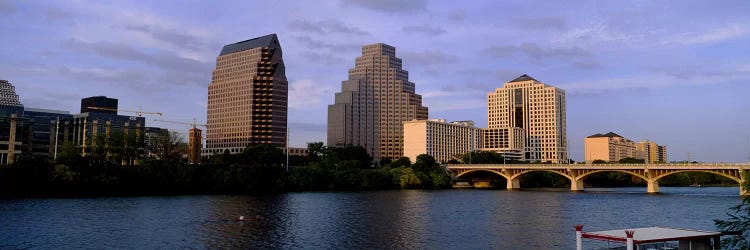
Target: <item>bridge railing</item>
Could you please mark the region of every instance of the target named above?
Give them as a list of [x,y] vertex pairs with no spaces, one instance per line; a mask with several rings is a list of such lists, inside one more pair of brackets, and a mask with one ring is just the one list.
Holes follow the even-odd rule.
[[668,164],[618,164],[613,164],[449,164],[445,167],[449,169],[453,168],[474,169],[503,168],[510,169],[558,169],[562,168],[571,169],[750,169],[750,164],[746,163],[690,163]]

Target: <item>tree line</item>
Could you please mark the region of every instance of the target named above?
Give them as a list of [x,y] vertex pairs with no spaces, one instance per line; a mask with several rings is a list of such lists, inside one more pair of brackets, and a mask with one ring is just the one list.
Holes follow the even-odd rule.
[[82,157],[80,149],[69,145],[62,147],[56,162],[51,162],[45,159],[21,158],[14,164],[0,167],[0,196],[11,197],[46,196],[170,195],[179,194],[264,194],[288,191],[321,190],[354,190],[420,188],[447,188],[451,186],[451,176],[429,155],[419,155],[413,164],[407,157],[391,162],[383,161],[384,165],[375,166],[366,150],[360,146],[327,147],[321,142],[308,144],[310,154],[303,156],[293,156],[287,173],[286,156],[281,149],[270,145],[250,145],[238,154],[223,153],[212,157],[200,164],[186,164],[173,150],[163,149],[154,157],[142,157],[137,163],[121,165],[122,156],[94,150]]

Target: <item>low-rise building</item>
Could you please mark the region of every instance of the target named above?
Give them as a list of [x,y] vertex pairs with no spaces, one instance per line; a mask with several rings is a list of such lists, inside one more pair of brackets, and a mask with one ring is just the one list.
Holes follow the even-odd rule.
[[666,146],[656,144],[655,142],[647,141],[642,141],[635,146],[638,150],[643,152],[646,163],[655,163],[660,162],[665,163],[668,161],[667,156],[667,150]]
[[627,158],[645,159],[642,151],[637,150],[636,143],[613,132],[610,132],[605,134],[595,134],[585,138],[585,160],[587,163],[591,163],[596,160],[603,160],[609,162],[616,162],[622,159]]
[[444,119],[430,119],[428,120],[419,120],[405,121],[403,124],[404,150],[404,156],[409,158],[412,162],[416,161],[417,156],[421,154],[427,154],[435,158],[436,162],[446,162],[460,155],[479,149],[480,145],[481,136],[479,128],[475,127],[473,121],[458,121],[448,122]]
[[512,128],[485,128],[481,129],[481,150],[495,152],[501,154],[505,159],[524,160],[525,133],[522,128],[514,127]]

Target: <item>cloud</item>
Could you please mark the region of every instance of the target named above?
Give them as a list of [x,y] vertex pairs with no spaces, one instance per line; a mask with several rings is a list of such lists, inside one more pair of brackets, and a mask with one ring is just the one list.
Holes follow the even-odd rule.
[[503,83],[505,83],[514,79],[524,74],[525,73],[517,70],[507,69],[497,69],[495,73],[496,78],[499,80]]
[[87,69],[72,68],[62,65],[60,65],[49,69],[51,74],[55,74],[64,79],[71,79],[83,82],[90,82],[104,84],[109,83],[113,83],[136,90],[160,91],[165,89],[161,86],[149,83],[148,79],[144,76],[149,75],[142,71],[137,71],[129,69],[125,70],[120,70],[101,68],[85,68]]
[[211,47],[217,46],[219,45],[195,36],[189,35],[187,32],[169,28],[164,28],[142,24],[131,24],[124,27],[125,30],[142,33],[148,35],[154,39],[168,44],[174,46],[186,49],[201,50]]
[[543,63],[550,60],[557,59],[565,60],[577,68],[584,69],[592,69],[597,68],[600,66],[594,57],[592,53],[579,47],[557,48],[544,48],[534,43],[523,43],[517,46],[512,45],[492,46],[482,50],[482,54],[498,58],[504,58],[516,55],[520,55],[526,57],[531,63]]
[[423,24],[425,25],[413,26],[406,26],[401,29],[404,30],[402,31],[411,33],[411,32],[415,33],[419,33],[430,36],[435,36],[440,35],[446,33],[446,30],[442,28],[438,27],[431,26],[427,24]]
[[600,80],[588,80],[579,82],[565,83],[559,84],[559,87],[575,95],[594,95],[616,91],[633,91],[646,92],[653,89],[661,89],[674,86],[685,87],[716,84],[723,84],[742,83],[750,81],[750,71],[744,70],[745,65],[727,69],[713,69],[709,70],[694,68],[664,68],[652,69],[651,73],[645,73],[616,78],[611,78]]
[[304,58],[314,62],[319,62],[325,64],[335,64],[345,62],[345,59],[338,57],[337,57],[330,53],[319,53],[311,51],[305,51],[300,55]]
[[307,36],[300,36],[295,38],[295,40],[303,44],[307,47],[313,49],[328,49],[332,51],[356,51],[361,49],[361,45],[351,44],[336,44],[324,42],[319,40],[315,40]]
[[308,109],[322,102],[323,98],[327,98],[333,95],[333,90],[322,86],[314,81],[309,79],[305,79],[301,80],[297,80],[290,83],[288,100],[289,98],[289,109]]
[[730,25],[708,32],[691,32],[679,34],[671,38],[668,38],[661,42],[664,44],[681,44],[685,45],[717,43],[745,36],[748,32],[748,28],[737,24],[730,24]]
[[560,17],[541,17],[537,18],[527,18],[517,19],[516,22],[524,29],[537,29],[558,30],[564,30],[566,27],[566,22],[564,18]]
[[428,65],[449,64],[456,63],[458,59],[457,56],[440,51],[436,50],[429,50],[431,51],[413,52],[402,52],[401,55],[407,63],[412,63],[422,65]]
[[450,20],[457,21],[461,21],[465,20],[466,16],[466,15],[465,11],[461,10],[456,10],[447,15]]
[[354,35],[368,35],[371,33],[358,29],[359,28],[349,26],[342,22],[337,20],[326,20],[315,22],[304,20],[294,20],[288,23],[288,27],[290,30],[294,30],[321,34],[338,33]]
[[309,123],[301,122],[291,122],[289,123],[290,131],[294,131],[297,132],[301,130],[302,131],[315,132],[327,132],[327,128],[326,124]]
[[14,14],[15,13],[17,9],[15,5],[12,1],[0,1],[0,13],[2,13],[4,15]]
[[423,12],[427,10],[426,6],[427,4],[425,0],[411,0],[407,1],[393,0],[343,0],[342,4],[345,6],[355,6],[374,11],[397,14],[411,14],[416,13]]
[[64,42],[64,46],[86,53],[93,53],[103,57],[120,60],[144,63],[166,71],[167,79],[174,79],[174,84],[191,83],[202,85],[206,83],[196,81],[203,78],[208,78],[203,74],[210,74],[212,66],[210,64],[191,59],[178,56],[174,54],[165,52],[155,53],[145,53],[128,45],[119,43],[103,42],[85,42],[72,39]]

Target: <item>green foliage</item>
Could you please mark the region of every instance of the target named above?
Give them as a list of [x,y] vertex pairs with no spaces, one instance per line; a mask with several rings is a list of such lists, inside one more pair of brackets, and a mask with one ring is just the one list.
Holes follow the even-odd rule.
[[595,160],[591,163],[596,164],[607,164],[608,162],[604,160],[596,159],[598,160]]
[[[723,248],[728,249],[750,249],[750,197],[745,197],[741,203],[741,204],[731,208],[729,213],[727,213],[728,219],[724,220],[714,220],[715,225],[723,232],[735,232],[739,235],[732,237],[724,237],[721,243]],[[746,190],[750,190],[750,181],[748,180],[750,176],[747,171],[741,171],[745,181],[740,185]]]
[[20,158],[15,165],[0,168],[0,196],[22,196],[157,195],[215,193],[237,193],[246,194],[273,193],[288,190],[355,190],[405,188],[449,188],[452,180],[445,170],[439,166],[431,156],[420,155],[413,167],[407,158],[401,158],[391,165],[404,164],[400,167],[371,167],[372,159],[362,147],[327,148],[318,143],[309,145],[314,152],[305,157],[290,157],[291,166],[287,174],[283,165],[287,158],[280,148],[268,145],[251,145],[238,154],[223,153],[215,155],[202,164],[189,165],[178,160],[160,159],[143,159],[137,165],[121,166],[119,160],[128,156],[116,146],[105,147],[107,160],[102,160],[102,154],[97,155],[90,153],[86,156],[79,155],[81,149],[70,145],[61,146],[57,163]]
[[490,151],[474,151],[460,156],[461,161],[466,164],[503,164],[505,163],[502,156],[498,153]]
[[401,188],[416,188],[421,187],[422,182],[420,178],[419,178],[414,170],[410,168],[403,168],[401,171],[399,179],[399,184]]
[[618,163],[627,164],[641,164],[645,163],[645,160],[643,159],[637,159],[632,157],[628,157],[619,160]]
[[421,154],[419,155],[418,155],[414,165],[412,167],[414,170],[422,173],[426,173],[437,167],[438,167],[438,165],[436,161],[432,156],[425,154]]
[[520,177],[521,184],[525,187],[570,187],[570,182],[567,178],[555,173],[544,171],[539,171],[526,174]]
[[400,157],[395,161],[390,164],[391,167],[409,167],[411,166],[411,162],[409,158],[407,157]]

